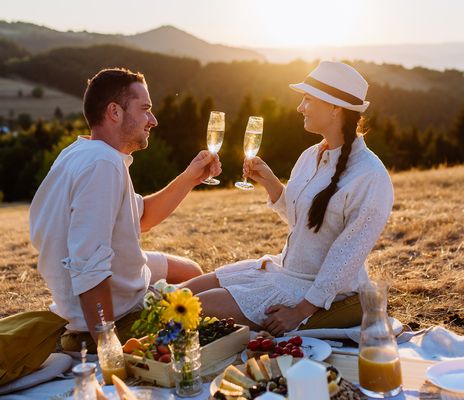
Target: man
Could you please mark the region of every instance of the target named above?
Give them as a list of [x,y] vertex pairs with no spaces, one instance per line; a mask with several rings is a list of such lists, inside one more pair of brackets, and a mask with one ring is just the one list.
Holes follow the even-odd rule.
[[139,246],[140,232],[149,230],[170,215],[191,190],[209,175],[217,175],[222,171],[218,158],[205,151],[200,152],[185,170],[161,191],[143,198],[134,192],[128,168],[132,161],[131,152],[147,148],[150,129],[159,124],[151,111],[152,105],[144,76],[125,69],[107,69],[101,71],[90,80],[84,96],[84,114],[91,131],[90,137],[80,137],[72,144],[62,151],[36,193],[30,208],[30,228],[32,244],[39,250],[38,269],[52,292],[53,302],[51,310],[68,321],[67,330],[61,338],[63,350],[78,351],[83,340],[87,341],[89,351],[96,351],[95,325],[100,322],[96,306],[98,302],[103,306],[105,320],[115,320],[122,342],[130,335],[130,328],[148,286],[161,278],[166,278],[168,282],[177,283],[201,274],[200,266],[189,260],[160,253],[142,251]]

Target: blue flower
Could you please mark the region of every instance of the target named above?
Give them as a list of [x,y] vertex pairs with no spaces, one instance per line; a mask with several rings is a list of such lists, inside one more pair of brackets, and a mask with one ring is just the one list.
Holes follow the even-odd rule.
[[166,345],[178,339],[181,334],[183,330],[182,324],[174,321],[170,320],[164,329],[160,330],[157,337],[156,342],[157,345],[161,344]]

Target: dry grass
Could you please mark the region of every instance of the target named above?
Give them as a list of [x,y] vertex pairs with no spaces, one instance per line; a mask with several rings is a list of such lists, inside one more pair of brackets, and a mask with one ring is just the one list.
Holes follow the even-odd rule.
[[[418,324],[423,327],[438,323],[464,335],[464,204],[461,197],[464,192],[464,166],[422,172],[416,171],[393,174],[396,198],[393,212],[387,227],[369,258],[371,276],[384,276],[391,280],[391,288],[389,300],[391,314],[408,323]],[[286,234],[286,225],[267,208],[263,189],[245,193],[233,189],[197,191],[191,194],[177,211],[166,221],[143,237],[143,248],[156,249],[192,258],[200,263],[206,271],[214,270],[217,266],[242,259],[258,257],[266,253],[277,253],[284,245]],[[9,205],[0,207],[0,316],[26,310],[44,309],[50,301],[50,294],[36,270],[37,254],[30,244],[28,236],[27,205]]]
[[[70,113],[79,113],[82,109],[82,100],[78,98],[47,87],[43,87],[44,91],[44,97],[39,99],[31,97],[31,91],[37,84],[27,82],[23,80],[15,80],[0,78],[0,114],[7,119],[12,111],[15,117],[22,113],[29,114],[33,119],[42,118],[49,119],[53,118],[56,107],[60,107],[61,111],[66,115]],[[19,89],[23,92],[23,97],[18,97]]]

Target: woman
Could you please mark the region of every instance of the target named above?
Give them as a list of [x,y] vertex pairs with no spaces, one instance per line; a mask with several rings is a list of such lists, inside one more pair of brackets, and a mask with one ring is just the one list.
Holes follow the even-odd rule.
[[274,256],[267,255],[258,260],[248,260],[221,267],[214,272],[192,279],[184,284],[201,298],[205,315],[214,315],[220,317],[234,317],[237,322],[249,325],[253,330],[265,329],[277,336],[294,329],[343,327],[359,325],[362,313],[357,294],[360,284],[368,279],[364,262],[387,222],[393,204],[393,190],[388,173],[380,160],[366,147],[363,137],[359,132],[361,114],[370,104],[365,100],[368,84],[354,68],[343,63],[323,61],[308,76],[303,83],[289,85],[292,89],[303,94],[303,99],[297,109],[304,117],[304,130],[323,136],[323,141],[303,152],[294,167],[286,188],[277,178],[266,163],[258,157],[244,161],[244,175],[253,179],[264,186],[269,196],[268,205],[289,223],[289,232],[286,244],[281,254]]

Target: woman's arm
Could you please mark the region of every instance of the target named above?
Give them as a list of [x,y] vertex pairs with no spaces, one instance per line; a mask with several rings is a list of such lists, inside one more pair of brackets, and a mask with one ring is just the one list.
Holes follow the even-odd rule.
[[345,221],[345,227],[332,244],[317,275],[314,283],[305,295],[306,300],[317,306],[328,310],[337,294],[356,290],[358,286],[358,274],[370,252],[381,234],[390,215],[393,203],[393,190],[391,181],[386,171],[375,171],[366,176],[360,177],[351,189],[348,195],[344,211]]

